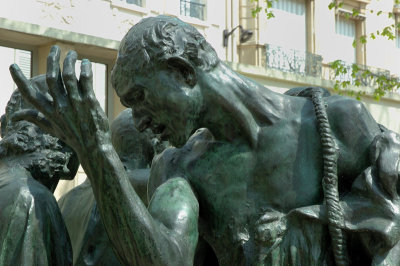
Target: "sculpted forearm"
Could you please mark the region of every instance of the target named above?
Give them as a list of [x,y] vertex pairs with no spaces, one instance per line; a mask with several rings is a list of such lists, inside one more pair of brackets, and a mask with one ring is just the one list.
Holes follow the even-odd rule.
[[[187,184],[170,182],[160,189],[150,205],[150,214],[130,184],[124,168],[112,146],[102,144],[101,148],[97,149],[83,161],[82,165],[87,173],[91,183],[104,225],[117,255],[122,262],[127,265],[190,265],[190,261],[193,261],[194,253],[197,242],[197,229],[198,207],[197,203]],[[169,226],[179,220],[175,207],[179,213],[187,211],[188,204],[176,205],[177,200],[181,204],[186,199],[191,207],[189,209],[189,221],[178,224],[178,228]],[[175,201],[169,197],[171,191],[181,191]],[[183,226],[190,234],[179,235],[174,232],[181,231]],[[189,248],[190,252],[185,251]]]
[[[126,264],[136,264],[136,260],[140,260],[141,248],[148,250],[155,250],[146,248],[145,245],[155,246],[153,232],[155,231],[153,222],[147,210],[132,188],[122,165],[116,153],[110,144],[100,144],[98,149],[95,150],[81,162],[91,182],[94,194],[99,208],[103,223],[115,250],[120,260]],[[148,235],[142,238],[141,234]],[[142,243],[145,239],[148,243]],[[138,254],[134,254],[136,250]]]
[[[40,111],[32,110],[25,111],[15,114],[14,119],[19,120],[24,119],[35,123],[44,130],[58,137],[74,149],[91,182],[104,225],[114,248],[121,262],[126,265],[182,265],[183,257],[181,250],[182,242],[173,237],[170,229],[166,228],[163,223],[153,219],[129,182],[124,168],[117,154],[111,144],[108,121],[93,92],[93,76],[91,68],[91,63],[87,60],[82,60],[80,77],[78,81],[75,74],[75,64],[77,57],[76,52],[69,52],[64,62],[62,74],[59,65],[60,51],[59,47],[52,47],[48,60],[47,75],[43,76],[40,83],[33,83],[25,78],[18,66],[14,65],[9,68],[24,98]],[[43,86],[47,86],[51,95],[43,94]]]

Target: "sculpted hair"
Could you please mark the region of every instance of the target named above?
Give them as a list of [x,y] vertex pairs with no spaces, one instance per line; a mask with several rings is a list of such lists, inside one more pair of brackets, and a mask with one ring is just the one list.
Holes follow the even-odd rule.
[[116,63],[114,69],[118,69],[126,74],[131,74],[137,72],[142,72],[174,56],[178,56],[187,60],[195,66],[207,71],[218,65],[219,59],[214,49],[194,27],[183,22],[179,19],[167,16],[158,16],[143,19],[131,28],[121,42]]
[[15,122],[11,119],[14,113],[22,109],[33,108],[30,104],[26,103],[22,98],[20,93],[17,89],[12,95],[6,107],[6,114],[1,117],[1,134],[2,138],[0,141],[0,160],[10,157],[15,156],[32,153],[41,154],[41,156],[36,156],[32,157],[28,169],[31,173],[33,177],[44,185],[50,188],[54,178],[70,179],[74,177],[78,167],[79,163],[73,150],[68,147],[59,139],[49,134],[45,133],[37,126],[25,120]]
[[6,106],[6,113],[2,117],[2,125],[1,134],[2,138],[0,141],[0,159],[6,156],[15,155],[37,151],[45,149],[54,150],[61,150],[63,145],[59,139],[43,132],[39,127],[27,121],[21,121],[13,122],[11,118],[15,112],[24,109],[33,108],[32,106],[24,101],[19,91],[17,89],[12,95]]

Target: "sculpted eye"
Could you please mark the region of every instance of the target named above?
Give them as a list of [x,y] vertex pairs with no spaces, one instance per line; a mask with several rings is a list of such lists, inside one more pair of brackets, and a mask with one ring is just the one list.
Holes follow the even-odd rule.
[[136,104],[140,103],[144,101],[145,97],[144,89],[142,88],[135,88],[131,90],[134,91],[122,99],[121,97],[121,101],[123,105],[129,107]]
[[137,102],[142,102],[144,100],[145,96],[143,89],[141,89],[135,93],[134,97]]

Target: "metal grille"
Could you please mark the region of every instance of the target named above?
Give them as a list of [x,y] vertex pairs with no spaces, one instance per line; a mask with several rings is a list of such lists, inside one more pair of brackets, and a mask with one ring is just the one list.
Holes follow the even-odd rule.
[[374,77],[384,76],[391,79],[390,71],[385,69],[376,68],[368,66],[362,65],[357,65],[357,68],[361,71],[354,75],[352,69],[354,64],[350,64],[345,62],[342,62],[346,70],[345,73],[341,73],[337,76],[334,69],[330,68],[330,80],[336,80],[341,82],[345,81],[349,81],[353,85],[358,84],[362,86],[373,87],[379,86],[378,85],[375,79],[372,79],[362,74],[365,71],[369,71]]
[[183,15],[200,19],[200,20],[204,20],[205,6],[205,4],[200,0],[195,0],[189,1],[185,0],[181,0],[180,3],[180,14]]
[[322,56],[306,52],[283,48],[275,45],[267,44],[266,47],[266,67],[280,70],[286,72],[296,73],[298,74],[319,77],[321,77],[322,71]]

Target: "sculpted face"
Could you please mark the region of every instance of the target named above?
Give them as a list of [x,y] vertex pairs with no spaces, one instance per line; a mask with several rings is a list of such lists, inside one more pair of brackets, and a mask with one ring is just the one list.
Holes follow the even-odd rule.
[[[133,78],[124,82],[117,82],[124,85],[115,88],[120,98],[121,102],[124,106],[132,108],[132,113],[135,124],[139,131],[143,131],[148,127],[156,134],[161,134],[162,140],[169,140],[171,144],[177,147],[184,145],[190,136],[198,127],[198,118],[202,108],[202,96],[198,85],[191,86],[186,81],[184,75],[177,70],[164,66],[160,66],[155,69],[145,74],[139,73],[135,74]],[[122,76],[114,73],[113,77]],[[118,68],[113,70],[118,73]]]

